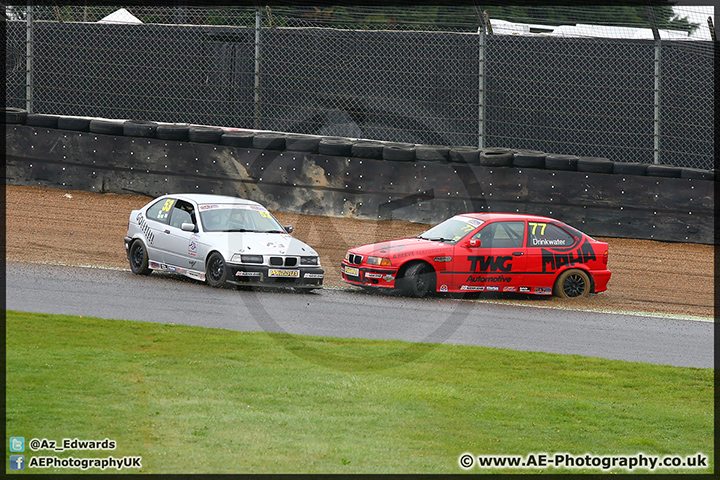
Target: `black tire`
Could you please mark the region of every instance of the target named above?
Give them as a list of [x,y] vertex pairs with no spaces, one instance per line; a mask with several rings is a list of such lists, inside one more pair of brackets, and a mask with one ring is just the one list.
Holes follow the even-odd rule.
[[10,107],[5,107],[5,111],[6,115],[5,119],[7,124],[24,124],[26,120],[28,113],[26,110],[20,108]]
[[613,169],[613,174],[639,175],[643,176],[647,174],[647,170],[648,164],[639,163],[635,162],[614,162]]
[[383,158],[383,150],[384,146],[382,143],[369,141],[360,141],[353,144],[351,150],[351,156],[358,158],[381,159]]
[[352,156],[352,151],[353,141],[346,138],[329,137],[321,139],[318,145],[318,153],[320,154],[334,156]]
[[231,131],[223,133],[220,143],[223,145],[238,147],[248,147],[248,148],[253,146],[253,139],[256,133],[250,132]]
[[209,257],[206,264],[206,282],[212,287],[217,288],[225,285],[227,279],[228,269],[223,257],[218,252],[214,252]]
[[647,173],[648,176],[652,176],[674,178],[680,178],[682,171],[682,167],[676,167],[668,165],[658,165],[653,164],[649,165],[648,164]]
[[478,160],[479,165],[491,167],[505,167],[513,165],[514,152],[510,149],[498,148],[489,148],[481,151]]
[[318,153],[318,150],[321,137],[319,137],[308,135],[292,134],[294,135],[287,135],[285,140],[286,150],[298,152]]
[[715,172],[711,170],[706,170],[686,167],[682,169],[681,174],[681,178],[691,179],[714,180],[715,178]]
[[433,291],[435,286],[435,275],[431,266],[423,262],[418,262],[412,264],[406,269],[402,278],[398,279],[400,289],[402,293],[418,298],[422,297]]
[[422,145],[420,146],[416,146],[415,151],[416,160],[421,161],[431,161],[443,163],[448,163],[450,147],[444,146],[432,146]]
[[219,144],[224,131],[220,127],[202,126],[190,126],[188,130],[188,140],[192,142],[201,143]]
[[57,129],[76,131],[89,132],[91,119],[86,118],[68,117],[59,117],[58,122]]
[[577,170],[581,172],[604,173],[613,173],[614,167],[614,162],[606,158],[600,157],[579,157],[577,165]]
[[414,144],[405,144],[399,143],[397,144],[386,144],[383,148],[383,159],[391,161],[414,162],[416,157]]
[[155,138],[158,125],[157,123],[148,121],[130,120],[123,125],[123,134],[126,136],[138,137]]
[[188,133],[189,135],[189,125],[180,125],[170,124],[168,125],[158,125],[155,132],[156,138],[160,139],[178,141],[189,141]]
[[554,286],[553,293],[560,298],[580,298],[585,297],[590,293],[592,286],[590,278],[588,274],[581,270],[574,269],[572,270],[567,270],[560,274],[557,279]]
[[579,157],[573,155],[555,154],[547,154],[545,160],[545,168],[551,170],[559,170],[576,171]]
[[513,157],[513,166],[524,168],[537,168],[541,169],[545,167],[545,161],[546,153],[540,151],[524,150],[517,150]]
[[464,163],[473,165],[477,165],[479,161],[480,149],[476,147],[466,146],[457,146],[459,147],[454,147],[449,150],[449,161],[455,163]]
[[286,144],[286,135],[277,133],[257,133],[253,139],[253,147],[256,148],[266,150],[285,150]]
[[29,126],[34,126],[50,128],[58,128],[58,121],[59,117],[54,115],[38,114],[27,114],[25,124]]
[[110,135],[117,135],[122,136],[124,133],[124,126],[125,121],[115,120],[91,119],[89,126],[89,131],[96,133]]
[[139,239],[132,242],[129,252],[129,260],[131,271],[137,275],[146,275],[150,274],[152,270],[148,266],[148,255],[144,243]]

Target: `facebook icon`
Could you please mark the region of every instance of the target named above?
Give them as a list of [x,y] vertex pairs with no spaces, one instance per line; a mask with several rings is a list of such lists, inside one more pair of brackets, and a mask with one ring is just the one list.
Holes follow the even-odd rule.
[[25,465],[24,456],[25,455],[11,455],[10,458],[10,469],[13,470],[23,470]]

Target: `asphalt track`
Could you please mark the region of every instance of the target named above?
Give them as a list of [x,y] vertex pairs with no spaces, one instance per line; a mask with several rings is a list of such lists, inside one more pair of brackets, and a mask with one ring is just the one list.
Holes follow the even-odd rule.
[[483,301],[449,298],[412,299],[399,296],[366,293],[362,291],[326,290],[309,293],[269,290],[215,289],[183,277],[155,273],[147,277],[136,276],[126,270],[16,263],[8,262],[6,266],[6,309],[12,310],[191,325],[242,331],[262,331],[348,338],[395,339],[415,342],[463,344],[531,351],[538,351],[688,367],[714,368],[714,322],[689,319],[564,310],[538,306],[520,307]]

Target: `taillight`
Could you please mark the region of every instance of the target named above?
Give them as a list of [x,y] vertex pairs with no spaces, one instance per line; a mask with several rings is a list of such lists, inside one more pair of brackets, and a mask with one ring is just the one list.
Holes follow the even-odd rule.
[[603,262],[606,266],[608,264],[608,260],[609,254],[608,250],[606,250],[603,255]]

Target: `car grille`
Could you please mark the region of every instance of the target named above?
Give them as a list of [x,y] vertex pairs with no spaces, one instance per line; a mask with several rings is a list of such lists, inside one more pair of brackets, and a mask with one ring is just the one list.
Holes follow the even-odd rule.
[[355,265],[359,265],[362,263],[363,255],[350,254],[349,255],[348,259],[350,263]]
[[294,267],[298,265],[298,257],[284,257],[272,256],[269,260],[270,266],[277,266]]

